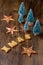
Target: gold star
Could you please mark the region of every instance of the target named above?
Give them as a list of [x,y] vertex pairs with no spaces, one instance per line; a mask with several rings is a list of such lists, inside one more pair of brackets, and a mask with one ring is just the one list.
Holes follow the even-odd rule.
[[11,17],[13,16],[8,16],[4,15],[4,18],[0,20],[4,20],[8,23],[11,21],[9,20],[13,21],[15,20]]
[[20,31],[16,29],[15,30],[16,26],[14,26],[10,28],[6,27],[7,30],[9,30],[5,33],[9,33],[10,32],[13,36],[14,32],[18,32]]
[[21,53],[26,54],[29,56],[32,54],[36,54],[36,51],[32,50],[32,46],[29,48],[23,47],[23,50],[25,50]]

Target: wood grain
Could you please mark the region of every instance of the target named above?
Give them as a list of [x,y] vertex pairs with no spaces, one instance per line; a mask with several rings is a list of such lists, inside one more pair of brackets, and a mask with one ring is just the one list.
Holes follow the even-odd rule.
[[[13,48],[12,49],[9,53],[6,53],[0,50],[0,65],[43,65],[43,24],[42,26],[43,22],[43,1],[41,0],[24,0],[24,1],[26,8],[27,14],[30,8],[32,8],[34,13],[35,18],[37,18],[37,16],[40,20],[41,24],[42,34],[38,36],[35,37],[30,31],[31,36],[32,34],[32,39],[30,40],[26,40],[28,41],[23,42],[17,46]],[[19,36],[23,36],[24,37],[25,32],[24,31],[21,33],[16,34],[16,38],[15,39],[15,34],[13,37],[9,34],[6,34],[6,29],[5,31],[6,27],[6,26],[15,25],[16,25],[18,29],[20,29],[24,26],[22,24],[20,25],[17,20],[18,18],[18,9],[20,5],[20,3],[23,1],[21,0],[16,1],[18,0],[0,0],[0,48],[4,46],[3,45],[9,46],[7,44],[7,43],[12,40],[16,40],[17,37]],[[33,46],[33,49],[37,51],[39,53],[34,55],[32,53],[31,57],[26,56],[28,55],[23,55],[21,54],[22,48],[23,46],[28,47]],[[15,19],[14,23],[13,21],[10,23],[8,24],[4,22],[6,21],[1,21],[2,18],[4,14],[7,15],[13,15],[11,16]]]

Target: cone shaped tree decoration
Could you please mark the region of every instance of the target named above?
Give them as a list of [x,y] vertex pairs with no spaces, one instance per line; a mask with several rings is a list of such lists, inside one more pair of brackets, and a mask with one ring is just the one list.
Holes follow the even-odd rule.
[[35,35],[39,35],[41,32],[41,28],[39,20],[37,19],[35,24],[33,28],[33,34]]
[[18,14],[23,16],[26,15],[26,10],[25,9],[24,2],[22,2],[19,9]]
[[18,22],[21,23],[24,21],[23,16],[21,14],[18,19]]
[[33,14],[32,9],[30,9],[27,16],[26,21],[27,21],[29,26],[33,25],[34,21],[34,17]]
[[24,26],[24,30],[27,31],[29,30],[29,27],[27,22],[25,22]]

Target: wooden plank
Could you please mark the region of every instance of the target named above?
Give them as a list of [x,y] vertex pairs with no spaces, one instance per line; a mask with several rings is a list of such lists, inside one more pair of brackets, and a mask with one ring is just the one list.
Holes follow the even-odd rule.
[[[0,65],[43,65],[43,25],[41,25],[41,28],[42,28],[42,34],[41,37],[40,36],[38,37],[38,36],[35,37],[35,36],[33,36],[33,34],[32,34],[32,39],[31,40],[28,40],[27,41],[25,40],[25,42],[23,42],[17,46],[13,48],[12,49],[9,53],[6,53],[0,50]],[[20,30],[23,29],[23,25],[22,24],[20,25],[17,20],[18,19],[18,14],[17,13],[19,6],[20,5],[17,0],[15,1],[15,0],[7,0],[7,1],[2,1],[2,0],[0,0],[0,3],[2,3],[0,4],[0,49],[1,49],[1,48],[3,45],[9,46],[7,44],[8,42],[12,40],[16,40],[15,36],[13,36],[13,39],[12,36],[8,34],[6,34],[6,30],[5,29],[6,26],[10,26],[10,25],[16,25],[18,29],[20,29]],[[38,17],[42,17],[40,18],[40,21],[43,24],[43,15],[42,14],[43,13],[43,5],[42,5],[42,8],[41,8],[42,13],[41,14],[39,10],[40,10],[40,7],[38,6],[39,8],[38,12],[36,11],[38,8],[37,8],[37,4],[34,2],[35,4],[33,5],[33,1],[32,2],[30,2],[31,4],[28,5],[28,6],[27,6],[28,0],[27,3],[25,3],[25,6],[27,7],[26,9],[28,9],[29,11],[30,7],[32,7],[33,11],[35,12],[34,14],[38,15]],[[22,47],[24,46],[24,47],[30,47],[30,46],[33,46],[33,49],[36,50],[38,52],[38,55],[36,54],[34,55],[32,54],[31,57],[28,57],[27,55],[23,55],[21,53],[22,52]],[[1,18],[3,17],[4,14],[6,14],[6,15],[12,15],[15,20],[14,22],[12,22],[7,25],[5,22],[1,21]],[[16,34],[16,37],[21,36],[24,37],[25,32],[24,31],[22,33],[19,34],[20,33]],[[35,6],[34,5],[36,5],[36,10],[34,10]],[[40,1],[38,5],[40,5],[41,4]],[[22,0],[21,0],[22,1]],[[25,1],[25,0],[24,0]],[[41,0],[40,0],[41,1]],[[43,4],[43,3],[42,3]],[[31,5],[32,4],[32,5]],[[40,16],[41,15],[41,16]],[[37,17],[37,16],[36,16]]]

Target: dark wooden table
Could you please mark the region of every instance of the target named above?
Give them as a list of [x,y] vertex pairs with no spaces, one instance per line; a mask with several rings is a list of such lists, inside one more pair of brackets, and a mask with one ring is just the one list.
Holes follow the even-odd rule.
[[[13,48],[12,49],[9,53],[6,53],[0,50],[0,60],[0,65],[43,65],[43,25],[41,25],[42,32],[41,35],[37,36],[35,36],[31,33],[30,33],[32,37],[32,39],[30,40],[26,40],[28,41],[23,42],[17,46]],[[14,40],[16,39],[14,35],[13,38],[10,34],[6,34],[6,29],[5,31],[6,26],[12,25],[16,25],[18,29],[19,28],[20,30],[20,26],[17,20],[18,19],[18,15],[15,11],[17,9],[18,10],[17,8],[19,7],[16,8],[16,6],[14,11],[14,8],[15,7],[11,7],[10,9],[11,4],[10,6],[5,5],[7,6],[2,6],[4,7],[0,9],[0,48],[1,50],[1,46],[2,48],[5,44],[8,48],[9,46],[7,44],[9,41]],[[23,46],[28,47],[33,46],[33,49],[37,51],[39,53],[34,55],[32,53],[31,57],[26,56],[28,55],[23,55],[21,54],[22,48]],[[8,24],[4,21],[1,21],[1,19],[5,13],[7,15],[12,15],[12,16],[15,20],[15,21]],[[20,33],[16,34],[16,38],[18,36],[23,36],[24,38],[24,33],[23,31],[20,35]],[[39,19],[41,20],[40,17]],[[7,5],[7,2],[6,3]]]

